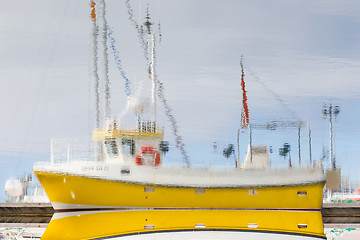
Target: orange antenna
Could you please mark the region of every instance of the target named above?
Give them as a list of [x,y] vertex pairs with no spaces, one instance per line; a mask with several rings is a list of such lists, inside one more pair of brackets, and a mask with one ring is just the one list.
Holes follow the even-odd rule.
[[96,19],[95,7],[96,3],[92,0],[90,1],[91,13],[90,14],[92,21],[95,21]]

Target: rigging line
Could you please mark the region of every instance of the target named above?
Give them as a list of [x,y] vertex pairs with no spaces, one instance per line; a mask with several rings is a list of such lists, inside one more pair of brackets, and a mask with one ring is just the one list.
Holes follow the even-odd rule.
[[[164,86],[162,82],[158,79],[158,75],[156,73],[156,63],[157,65],[156,56],[156,48],[155,44],[156,42],[154,34],[152,34],[153,38],[152,36],[153,41],[152,42],[153,46],[152,57],[152,72],[154,80],[157,86],[158,92],[157,92],[160,99],[165,109],[165,114],[166,114],[171,125],[172,131],[175,137],[175,140],[177,148],[179,148],[183,158],[182,162],[185,163],[186,167],[190,167],[191,165],[189,160],[188,155],[185,149],[185,145],[183,142],[182,138],[179,133],[178,128],[178,126],[176,120],[168,103],[165,97],[164,90]],[[149,20],[150,19],[148,9],[147,10],[147,22],[145,23],[148,28],[149,32],[148,31],[149,36],[151,34],[150,29],[151,24]]]
[[179,134],[178,127],[176,120],[173,115],[171,107],[168,104],[166,99],[164,95],[164,87],[163,83],[159,80],[155,69],[154,73],[154,77],[157,83],[158,87],[158,95],[163,104],[165,109],[165,113],[167,116],[169,121],[170,121],[173,133],[175,137],[176,145],[180,150],[181,154],[182,154],[184,163],[189,167],[191,166],[187,153],[185,150],[185,145],[183,142],[182,138]]
[[[171,124],[172,131],[175,137],[175,140],[177,148],[179,148],[181,153],[183,157],[183,163],[185,163],[187,167],[190,167],[191,165],[189,160],[188,155],[185,149],[185,145],[183,142],[182,138],[179,133],[178,128],[178,126],[175,118],[172,112],[172,110],[167,101],[165,97],[164,90],[164,86],[162,82],[158,79],[158,76],[156,72],[156,56],[155,47],[154,45],[153,52],[153,76],[156,83],[157,83],[158,95],[165,109],[165,113],[169,120]],[[155,45],[155,40],[154,43]]]
[[108,26],[107,25],[108,35],[108,39],[110,43],[110,48],[113,54],[115,63],[118,70],[125,81],[125,92],[127,96],[130,96],[131,94],[130,85],[130,81],[126,76],[126,74],[124,70],[123,69],[121,60],[119,56],[120,54],[118,50],[116,48],[116,41],[114,37],[113,36],[113,30]]
[[266,90],[271,93],[284,109],[290,114],[292,118],[297,119],[295,120],[300,121],[300,119],[298,115],[288,107],[288,106],[281,98],[277,93],[275,93],[272,89],[262,82],[259,78],[252,70],[247,67],[246,68],[255,81],[256,82],[260,85]]
[[160,0],[158,0],[157,3],[158,19],[158,32],[159,40],[159,44],[161,44],[162,37],[161,30],[160,15]]
[[142,26],[139,26],[139,25],[134,18],[133,8],[131,7],[130,0],[126,0],[125,5],[126,3],[128,15],[129,19],[130,20],[137,31],[139,40],[142,47],[144,51],[145,58],[147,59],[147,57],[148,47],[144,37],[144,30]]
[[[165,97],[163,84],[158,78],[156,71],[156,56],[155,47],[154,45],[153,54],[153,76],[157,86],[158,91],[158,95],[165,108],[165,113],[170,121],[173,133],[175,137],[176,145],[180,150],[183,157],[183,161],[187,167],[190,167],[189,159],[186,151],[185,150],[185,145],[182,140],[182,137],[179,135],[177,123],[172,113],[171,107],[169,106]],[[144,51],[146,60],[149,61],[147,54],[148,52],[148,46],[145,41],[144,34],[144,30],[142,26],[140,28],[135,20],[133,14],[133,9],[131,8],[130,1],[126,0],[126,5],[128,9],[129,20],[131,21],[138,32],[138,36]],[[147,25],[149,29],[150,23],[148,20]],[[149,17],[149,14],[146,15]]]

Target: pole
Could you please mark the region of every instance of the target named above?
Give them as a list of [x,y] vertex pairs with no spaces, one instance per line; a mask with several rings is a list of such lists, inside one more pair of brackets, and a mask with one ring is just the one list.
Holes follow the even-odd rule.
[[155,63],[154,59],[155,51],[155,47],[154,34],[151,34],[150,39],[151,47],[149,47],[150,55],[150,69],[151,73],[150,74],[150,78],[152,82],[152,120],[155,125],[156,119],[156,84],[154,74],[154,67]]
[[298,130],[298,152],[299,162],[299,166],[301,166],[301,143],[300,139],[301,135],[301,123],[299,123]]
[[51,161],[51,165],[54,165],[55,164],[54,151],[54,141],[55,140],[51,139],[50,144],[51,156],[50,157]]
[[309,155],[310,167],[312,164],[312,160],[311,145],[311,132],[309,124],[309,122],[307,122],[308,133],[309,143]]
[[249,143],[250,145],[249,144],[250,148],[250,162],[252,165],[252,136],[250,123],[248,124],[249,130]]
[[329,125],[330,129],[330,157],[331,167],[332,169],[336,169],[335,158],[334,160],[333,153],[333,137],[332,120],[332,116],[333,112],[332,109],[332,105],[330,105],[329,110],[329,115],[330,127]]
[[240,150],[239,141],[240,129],[239,127],[237,134],[237,155],[236,168],[240,167],[239,166],[240,160]]

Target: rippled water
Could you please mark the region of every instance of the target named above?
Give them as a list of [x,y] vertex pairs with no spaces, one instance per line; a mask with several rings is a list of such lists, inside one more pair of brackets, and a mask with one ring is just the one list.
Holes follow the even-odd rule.
[[[352,192],[359,187],[359,140],[360,60],[360,36],[358,29],[360,18],[360,3],[356,1],[270,1],[173,1],[130,1],[132,16],[128,14],[129,6],[121,2],[107,1],[107,21],[112,30],[111,48],[115,53],[115,59],[109,52],[109,74],[111,85],[111,116],[118,117],[127,104],[129,92],[135,93],[137,88],[148,75],[148,63],[144,56],[143,42],[138,38],[142,34],[133,22],[143,23],[145,19],[147,6],[156,31],[156,73],[162,92],[158,99],[157,120],[164,129],[170,149],[164,158],[164,166],[180,166],[185,155],[193,167],[218,168],[234,168],[237,160],[243,163],[250,141],[253,147],[267,146],[271,167],[308,166],[321,163],[326,169],[331,167],[330,155],[341,170],[343,185]],[[93,85],[89,68],[90,62],[90,10],[87,4],[67,0],[62,2],[45,0],[33,1],[20,0],[3,4],[0,13],[3,19],[1,41],[0,71],[4,84],[0,91],[1,127],[0,142],[0,186],[4,186],[7,178],[23,176],[24,172],[30,172],[35,161],[50,161],[50,139],[80,139],[72,158],[93,158],[92,131],[95,124]],[[242,96],[240,60],[243,55],[243,60],[251,130],[247,128],[241,129]],[[328,236],[334,239],[357,239],[358,230],[327,230]],[[144,90],[140,95],[138,103],[149,106],[151,95],[151,84],[145,81]],[[138,117],[129,113],[123,120],[124,127],[134,127]],[[330,114],[322,115],[323,110],[338,106],[341,111],[332,117],[332,131],[330,131]],[[6,201],[5,192],[0,192],[0,201]],[[101,85],[100,92],[107,88]],[[126,81],[121,77],[126,74]]]

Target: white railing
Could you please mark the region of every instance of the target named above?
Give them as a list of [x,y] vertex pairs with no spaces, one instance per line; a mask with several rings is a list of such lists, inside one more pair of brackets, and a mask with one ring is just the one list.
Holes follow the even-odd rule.
[[94,143],[88,143],[81,141],[77,139],[51,139],[50,149],[51,147],[51,153],[50,157],[52,165],[61,164],[69,162],[76,160],[93,160],[93,156]]

